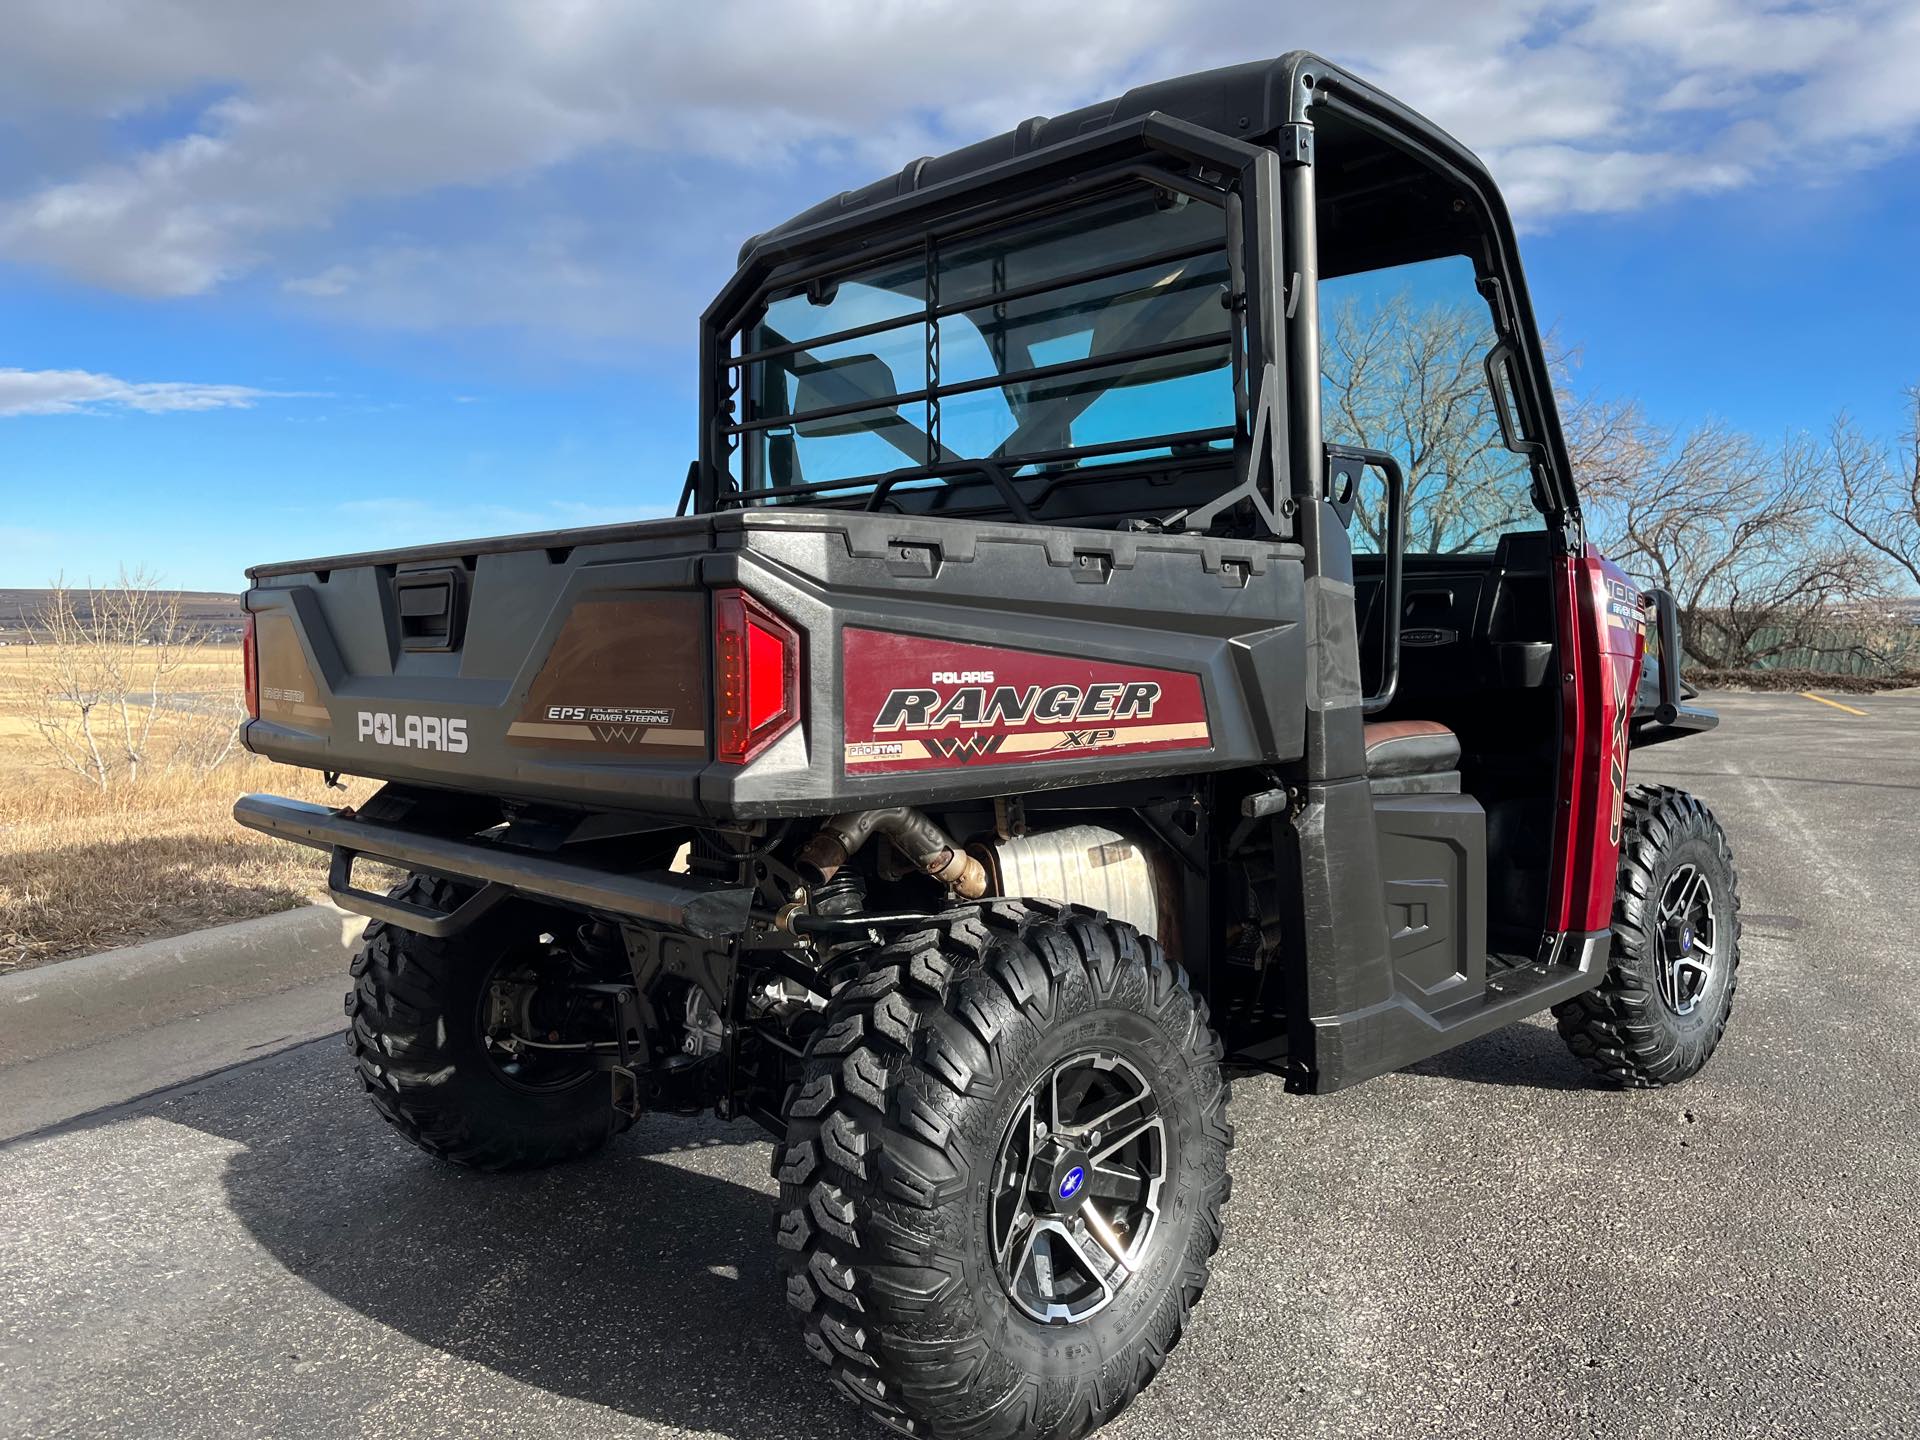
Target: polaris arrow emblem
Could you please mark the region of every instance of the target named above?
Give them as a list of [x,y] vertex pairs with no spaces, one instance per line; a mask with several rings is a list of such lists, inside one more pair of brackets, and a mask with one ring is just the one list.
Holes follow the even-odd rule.
[[1059,1190],[1059,1197],[1063,1200],[1070,1199],[1081,1187],[1085,1178],[1085,1173],[1082,1167],[1076,1166],[1068,1172],[1062,1181]]

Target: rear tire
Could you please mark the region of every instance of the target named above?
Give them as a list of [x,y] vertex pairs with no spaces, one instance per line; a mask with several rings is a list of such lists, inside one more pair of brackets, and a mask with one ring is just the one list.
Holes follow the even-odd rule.
[[[887,946],[833,998],[786,1105],[787,1135],[773,1162],[782,1191],[775,1225],[790,1303],[803,1315],[804,1340],[843,1392],[893,1429],[916,1436],[1074,1440],[1119,1413],[1162,1365],[1205,1286],[1229,1190],[1227,1092],[1205,1006],[1154,941],[1094,913],[1036,902],[1002,902],[940,916]],[[1035,1319],[1034,1275],[1084,1318]],[[1057,1154],[1026,1149],[1044,1092]],[[1101,1250],[1096,1230],[1121,1243]]]
[[[379,921],[370,922],[351,969],[355,987],[346,996],[349,1050],[373,1108],[411,1143],[442,1161],[488,1172],[540,1167],[589,1155],[629,1123],[614,1110],[611,1074],[582,1066],[576,1076],[560,1073],[539,1085],[518,1082],[488,1053],[482,1012],[493,976],[520,963],[543,931],[539,915],[522,905],[508,904],[468,930],[438,940]],[[447,880],[415,875],[393,890],[393,898],[451,911],[468,892]]]
[[1730,1018],[1737,982],[1740,928],[1737,876],[1726,834],[1708,808],[1692,794],[1670,787],[1635,786],[1626,797],[1609,969],[1600,986],[1553,1008],[1560,1034],[1577,1058],[1608,1083],[1624,1088],[1652,1088],[1678,1083],[1697,1073],[1712,1055]]

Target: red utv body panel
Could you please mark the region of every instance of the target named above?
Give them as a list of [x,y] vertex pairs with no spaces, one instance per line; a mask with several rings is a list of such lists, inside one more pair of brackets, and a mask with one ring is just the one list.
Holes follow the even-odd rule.
[[1558,556],[1553,565],[1563,667],[1559,798],[1550,886],[1550,930],[1591,934],[1609,927],[1615,893],[1628,758],[1629,729],[1645,646],[1645,620],[1640,592],[1620,569],[1590,545],[1581,556]]

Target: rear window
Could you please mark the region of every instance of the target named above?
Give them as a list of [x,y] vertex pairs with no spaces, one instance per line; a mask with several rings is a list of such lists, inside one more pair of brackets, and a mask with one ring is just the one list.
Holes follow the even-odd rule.
[[949,239],[903,258],[774,295],[734,343],[743,414],[735,427],[735,471],[750,499],[801,498],[824,487],[851,495],[903,470],[948,472],[985,459],[1011,478],[1152,457],[1231,449],[1235,419],[1232,314],[1224,302],[1229,283],[1222,212],[1213,206],[1142,186],[987,233]]

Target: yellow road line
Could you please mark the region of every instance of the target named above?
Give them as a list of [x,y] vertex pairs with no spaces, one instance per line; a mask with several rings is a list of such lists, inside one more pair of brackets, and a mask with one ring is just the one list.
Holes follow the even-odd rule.
[[1797,692],[1801,697],[1821,703],[1857,716],[1868,716],[1868,712],[1810,692]]

